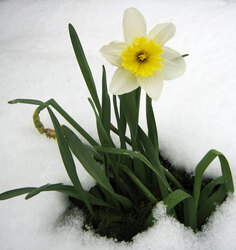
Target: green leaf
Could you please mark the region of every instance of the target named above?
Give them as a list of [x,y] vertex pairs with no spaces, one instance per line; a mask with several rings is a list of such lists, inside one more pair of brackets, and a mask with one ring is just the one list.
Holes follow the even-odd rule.
[[221,177],[219,177],[207,184],[201,192],[200,194],[199,203],[199,207],[201,207],[201,206],[210,195],[217,185],[224,184],[224,179],[222,175]]
[[[119,135],[120,143],[120,147],[124,149],[127,149],[126,142],[126,138],[127,140],[125,133],[126,135],[126,130],[127,124],[124,115],[122,103],[120,103],[120,116],[118,110],[116,95],[113,95],[113,102],[114,110],[116,118],[118,129],[117,134]],[[131,162],[127,157],[120,156],[120,164],[123,164],[127,166],[131,166],[132,163]],[[132,144],[131,140],[129,138],[130,142],[130,146]]]
[[40,112],[44,109],[48,107],[50,105],[62,115],[78,132],[93,146],[98,144],[80,125],[70,116],[68,114],[65,110],[61,108],[59,104],[53,99],[49,99],[48,101],[44,102],[32,99],[18,99],[8,102],[11,103],[21,103],[28,104],[39,105],[39,107],[37,109],[38,112]]
[[223,154],[218,151],[215,150],[215,154],[217,154],[220,160],[221,165],[221,169],[224,180],[224,182],[226,189],[227,192],[232,193],[234,192],[234,187],[233,180],[229,164],[226,158]]
[[65,110],[60,107],[54,99],[51,99],[44,104],[49,105],[50,105],[62,115],[77,131],[93,146],[98,144],[81,126],[70,116],[65,111]]
[[38,100],[32,99],[14,99],[16,100],[12,100],[7,103],[11,104],[22,103],[35,105],[39,105],[43,104],[43,102]]
[[76,57],[82,73],[85,81],[87,85],[89,91],[97,109],[100,115],[101,111],[101,107],[97,93],[97,92],[93,77],[86,58],[81,44],[77,34],[72,24],[69,24],[69,31],[71,40]]
[[131,207],[131,203],[130,200],[123,196],[119,195],[115,193],[104,172],[99,165],[92,157],[90,153],[88,152],[86,148],[76,135],[68,128],[65,126],[63,126],[63,131],[67,141],[71,149],[74,154],[78,159],[89,174],[105,189],[110,193],[126,207],[129,208]]
[[94,105],[91,99],[89,97],[88,99],[93,109],[94,113],[96,117],[97,127],[98,134],[101,144],[105,146],[110,146],[115,147],[115,146],[112,140],[111,141],[111,137],[107,134],[105,129],[104,128],[101,120],[95,109]]
[[194,202],[193,197],[190,198],[183,201],[184,207],[184,225],[187,227],[191,227],[196,233],[197,227],[197,223],[196,214],[194,213],[195,209],[195,205]]
[[[138,134],[140,138],[142,144],[145,150],[145,154],[155,169],[158,174],[158,179],[162,196],[163,200],[169,193],[170,190],[171,192],[171,188],[164,174],[162,166],[159,159],[158,153],[154,147],[152,143],[148,137],[141,128],[139,125],[138,130]],[[161,176],[161,181],[159,180],[160,178]],[[163,185],[164,183],[164,187]]]
[[199,210],[197,214],[198,222],[198,227],[199,227],[203,224],[206,219],[215,209],[217,205],[221,204],[226,197],[227,190],[224,184],[221,184],[217,191],[212,194],[202,205]]
[[50,191],[57,191],[77,199],[83,201],[83,196],[86,196],[91,204],[94,205],[109,207],[111,207],[112,206],[108,203],[88,192],[83,190],[83,193],[85,194],[82,195],[79,193],[77,191],[73,186],[61,184],[62,183],[57,183],[59,184],[47,184],[35,189],[35,190],[29,193],[26,197],[26,199],[32,198],[32,197],[41,192]]
[[72,131],[67,127],[62,125],[63,133],[70,148],[73,153],[76,157],[81,163],[85,169],[96,181],[99,184],[110,192],[114,192],[114,191],[106,176],[104,171],[101,167],[94,159],[89,152],[86,147],[79,138],[75,135],[73,131]]
[[49,187],[52,186],[56,187],[55,188],[60,186],[64,184],[60,183],[59,184],[55,184],[51,185],[52,184],[46,184],[38,188],[36,188],[32,191],[28,193],[28,194],[25,198],[25,199],[29,199],[40,193],[40,192],[45,190]]
[[193,196],[196,208],[194,209],[197,209],[201,188],[203,175],[205,171],[212,161],[218,156],[220,160],[222,173],[223,174],[224,182],[227,192],[233,192],[234,190],[233,181],[229,165],[226,159],[223,154],[216,150],[210,150],[203,158],[199,163],[196,168],[195,171],[195,176],[193,192]]
[[[91,99],[89,97],[88,99],[93,109],[94,113],[96,117],[97,130],[101,145],[104,146],[111,147],[115,147],[115,146],[111,138],[110,134],[108,134],[103,126],[102,122],[99,116],[96,111],[93,103]],[[117,164],[118,160],[117,161],[117,157],[113,156],[107,156],[108,161],[111,163],[111,167],[107,164],[106,157],[104,157],[104,165],[107,176],[109,178],[110,176],[109,171],[110,173],[110,169],[112,169],[113,175],[117,186],[121,186],[120,182],[119,171],[119,164]]]
[[[223,154],[216,150],[210,150],[203,158],[199,163],[196,168],[195,171],[195,177],[194,181],[193,194],[194,206],[191,212],[192,214],[192,223],[190,226],[195,229],[196,227],[202,219],[198,217],[199,200],[200,196],[202,183],[203,175],[205,171],[212,161],[218,156],[220,160],[222,173],[223,174],[224,184],[225,187],[227,192],[233,192],[234,189],[232,177],[229,165],[226,159]],[[221,187],[219,192],[221,197],[223,192]],[[209,209],[213,209],[211,208],[214,207],[209,205]],[[202,210],[202,205],[201,208]]]
[[159,173],[156,168],[154,168],[150,162],[149,162],[147,158],[140,153],[136,151],[132,151],[124,149],[112,148],[103,147],[95,146],[95,148],[99,151],[100,151],[112,154],[127,156],[135,158],[140,160],[141,161],[149,168],[155,173],[157,174],[157,175],[165,186],[168,188],[169,186],[163,178]]
[[[119,136],[119,132],[117,128],[113,126],[115,125],[111,124],[110,127],[113,132]],[[132,146],[132,142],[131,139],[126,136],[125,137],[125,142],[129,144],[131,146]]]
[[[65,185],[64,185],[60,183],[56,184],[47,184],[42,186],[38,188],[36,187],[32,187],[20,188],[8,191],[0,194],[0,200],[5,200],[28,193],[28,195],[24,198],[27,199],[31,198],[33,197],[41,192],[50,191],[57,191],[59,192],[75,198],[79,200],[84,201],[83,198],[77,191],[73,186]],[[86,191],[84,191],[85,194],[88,198],[90,203],[94,205],[109,207],[111,207],[111,205],[110,204],[95,196]]]
[[106,74],[105,68],[103,65],[102,85],[102,114],[101,118],[103,126],[107,134],[110,135],[110,125],[111,111],[110,102],[110,98],[107,91],[107,87]]
[[150,201],[155,203],[158,200],[155,197],[145,186],[129,168],[124,165],[120,165],[122,171],[124,171],[137,186],[146,197]]
[[60,124],[59,123],[57,119],[49,107],[48,106],[48,111],[52,121],[56,133],[57,139],[58,144],[62,159],[67,172],[69,177],[76,189],[83,198],[83,200],[87,206],[91,214],[95,217],[95,215],[92,208],[90,203],[87,197],[83,191],[83,189],[78,177],[76,170],[75,164],[68,146],[66,141],[61,130]]
[[7,191],[0,194],[0,200],[4,200],[19,196],[30,192],[34,190],[36,188],[34,187],[26,187],[24,188],[20,188]]
[[176,205],[185,200],[191,198],[191,195],[190,195],[182,190],[180,189],[178,189],[174,191],[167,196],[163,201],[163,202],[167,207],[167,212],[171,212],[169,211],[174,208]]
[[94,159],[98,162],[103,162],[103,157],[92,147],[88,145],[84,144],[84,145],[86,148],[91,154]]
[[162,167],[163,171],[166,176],[169,180],[170,181],[174,184],[177,188],[182,190],[185,191],[184,187],[183,187],[177,179],[170,173],[168,169],[166,169],[163,165]]

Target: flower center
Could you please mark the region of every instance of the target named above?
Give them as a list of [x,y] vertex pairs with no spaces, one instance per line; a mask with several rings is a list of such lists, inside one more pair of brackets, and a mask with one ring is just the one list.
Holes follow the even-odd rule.
[[143,62],[148,58],[148,54],[145,52],[140,52],[137,56],[137,57],[139,61],[139,62]]
[[122,52],[122,66],[133,73],[137,76],[141,76],[148,77],[154,74],[157,70],[161,70],[163,66],[162,64],[163,60],[161,56],[160,56],[163,52],[161,45],[157,44],[157,43],[150,39],[149,40],[145,37],[137,37],[139,38],[135,38],[131,45],[126,48],[127,49]]

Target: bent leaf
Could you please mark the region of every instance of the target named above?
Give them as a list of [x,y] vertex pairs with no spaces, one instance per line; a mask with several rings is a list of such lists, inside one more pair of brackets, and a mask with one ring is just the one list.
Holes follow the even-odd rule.
[[193,196],[196,208],[197,210],[198,204],[202,182],[203,175],[205,171],[212,161],[218,156],[220,160],[222,173],[223,174],[224,182],[227,192],[233,192],[234,190],[233,181],[230,169],[228,162],[224,156],[223,154],[216,150],[210,150],[203,158],[199,163],[196,168],[195,171],[195,176],[193,192]]
[[168,212],[172,209],[178,204],[183,201],[192,197],[192,196],[180,189],[178,189],[168,195],[163,201],[163,202],[167,207],[167,212]]
[[197,214],[198,220],[198,226],[201,226],[204,221],[205,221],[207,217],[211,215],[211,214],[215,209],[217,205],[221,204],[226,197],[227,192],[226,188],[224,184],[221,184],[217,191],[212,194],[202,205],[199,210]]
[[201,207],[201,206],[210,195],[217,185],[224,184],[224,179],[222,175],[221,177],[219,177],[207,184],[201,192],[200,194],[199,203],[199,207]]

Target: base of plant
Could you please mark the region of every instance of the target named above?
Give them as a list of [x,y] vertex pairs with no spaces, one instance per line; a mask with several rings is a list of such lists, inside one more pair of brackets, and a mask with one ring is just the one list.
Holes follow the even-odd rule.
[[[69,197],[70,203],[69,210],[76,207],[83,211],[84,215],[83,230],[87,231],[91,229],[94,233],[103,237],[112,238],[116,241],[119,242],[123,241],[128,242],[132,242],[134,236],[146,230],[153,225],[156,221],[152,215],[152,211],[156,204],[149,201],[140,193],[137,194],[132,210],[128,211],[122,211],[113,209],[100,206],[94,206],[93,209],[97,216],[96,221],[94,218],[89,212],[85,204],[75,198]],[[192,191],[194,182],[194,177],[185,171],[181,169],[175,167],[171,165],[169,161],[160,156],[161,164],[166,168],[174,175],[176,179],[182,183],[186,190]],[[182,204],[178,204],[176,208],[177,219],[182,223],[184,223],[183,206]],[[204,179],[203,183],[203,187],[211,181],[213,179]],[[91,192],[100,188],[97,184],[89,190]],[[157,190],[153,190],[150,188],[151,192],[155,194]],[[205,223],[197,230],[199,231]]]

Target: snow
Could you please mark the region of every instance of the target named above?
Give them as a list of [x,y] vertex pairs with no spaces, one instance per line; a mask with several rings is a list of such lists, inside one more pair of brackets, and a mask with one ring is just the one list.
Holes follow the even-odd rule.
[[[115,69],[104,60],[98,51],[100,47],[113,40],[122,40],[122,15],[125,8],[137,7],[145,16],[149,31],[156,23],[167,22],[174,22],[177,28],[176,36],[168,42],[169,46],[183,54],[191,54],[186,58],[187,70],[184,76],[171,82],[165,82],[164,90],[159,101],[155,103],[155,111],[157,119],[161,151],[176,165],[192,172],[196,165],[209,149],[214,148],[225,154],[229,161],[235,180],[236,170],[236,132],[235,128],[236,116],[235,107],[236,85],[235,57],[236,49],[235,20],[236,3],[232,0],[206,0],[197,1],[191,0],[167,1],[153,0],[101,1],[29,0],[1,0],[0,5],[0,127],[1,132],[0,149],[0,192],[10,189],[27,186],[38,186],[48,183],[69,183],[56,143],[37,133],[31,119],[35,106],[25,105],[8,105],[8,101],[17,98],[31,98],[46,100],[53,97],[66,110],[92,135],[96,137],[95,121],[87,99],[89,95],[76,62],[68,34],[68,22],[72,23],[79,34],[100,93],[101,87],[101,65],[105,63],[109,82]],[[9,250],[46,249],[137,249],[219,249],[228,250],[235,249],[236,241],[234,230],[236,226],[236,199],[232,195],[211,217],[203,232],[196,234],[165,214],[161,205],[157,207],[155,213],[160,222],[146,232],[136,236],[133,244],[118,243],[81,231],[82,217],[81,212],[75,211],[63,224],[60,220],[68,204],[65,196],[53,192],[41,194],[27,201],[21,196],[13,199],[0,202],[0,249]],[[80,180],[87,189],[94,183],[78,163]],[[211,176],[217,176],[221,173],[217,162],[212,165],[207,174]],[[46,111],[41,114],[41,119],[47,128],[52,126]],[[145,127],[144,111],[140,123]]]

